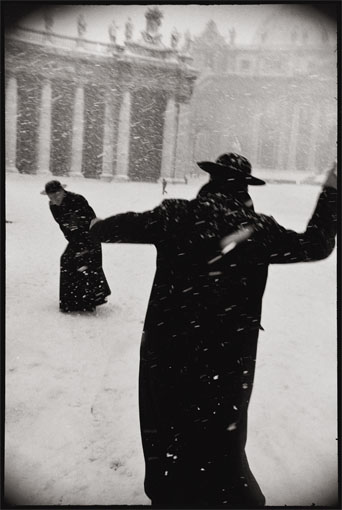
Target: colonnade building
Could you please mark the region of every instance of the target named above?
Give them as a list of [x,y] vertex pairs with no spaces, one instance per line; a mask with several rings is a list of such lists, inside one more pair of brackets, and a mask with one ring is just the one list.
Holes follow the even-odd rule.
[[101,178],[106,180],[183,181],[185,175],[190,173],[201,174],[195,161],[216,159],[219,154],[229,151],[239,152],[248,158],[256,169],[304,172],[311,175],[322,171],[336,156],[337,122],[337,75],[336,30],[330,28],[316,15],[289,4],[282,6],[256,29],[251,45],[243,46],[237,43],[239,32],[227,24],[227,34],[222,35],[213,21],[209,20],[203,33],[192,39],[188,33],[183,46],[179,48],[179,34],[174,30],[169,46],[163,44],[159,31],[163,14],[157,7],[146,9],[146,27],[137,41],[132,38],[131,24],[126,23],[125,43],[117,44],[114,26],[108,44],[88,40],[83,25],[79,21],[77,37],[63,37],[52,32],[50,23],[46,23],[44,31],[15,27],[6,35],[5,58],[6,102],[6,166],[8,171]]
[[189,116],[190,100],[197,74],[191,66],[191,58],[186,52],[163,45],[159,31],[162,15],[158,8],[148,8],[145,14],[147,27],[136,42],[127,31],[125,42],[119,46],[113,36],[110,45],[87,40],[80,29],[78,37],[63,37],[48,30],[44,31],[14,27],[6,35],[5,58],[5,77],[6,171],[59,176],[79,176],[104,179],[157,181],[163,177],[171,181],[183,180],[184,170],[189,164]]
[[[193,66],[200,72],[191,101],[191,127],[192,161],[216,158],[221,153],[231,150],[245,155],[256,168],[270,173],[280,170],[283,176],[289,171],[311,175],[321,172],[336,158],[337,126],[337,75],[336,28],[312,10],[302,6],[288,4],[279,6],[279,10],[271,15],[256,29],[251,42],[248,46],[237,45],[238,30],[228,26],[226,37],[222,35],[213,21],[209,21],[204,31],[194,39],[192,51]],[[195,163],[192,172],[199,173]]]

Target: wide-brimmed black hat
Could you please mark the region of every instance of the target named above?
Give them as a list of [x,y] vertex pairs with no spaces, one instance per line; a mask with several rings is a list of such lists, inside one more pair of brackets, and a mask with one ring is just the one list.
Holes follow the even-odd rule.
[[40,192],[43,195],[52,194],[59,191],[64,190],[64,189],[66,186],[66,184],[62,184],[58,181],[56,180],[52,180],[48,182],[47,182],[45,186],[45,189]]
[[209,173],[213,179],[217,179],[230,181],[238,183],[244,183],[250,185],[264,185],[266,182],[251,175],[252,168],[250,162],[244,157],[235,153],[225,153],[218,157],[215,162],[205,161],[201,162],[197,162],[198,166],[203,170]]

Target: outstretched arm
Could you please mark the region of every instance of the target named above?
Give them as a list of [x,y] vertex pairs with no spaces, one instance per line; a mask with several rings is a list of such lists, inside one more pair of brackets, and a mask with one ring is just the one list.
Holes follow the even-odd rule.
[[97,242],[114,243],[135,243],[154,244],[160,236],[161,232],[161,220],[159,212],[159,207],[153,210],[141,213],[129,212],[112,216],[103,220],[96,218],[91,222],[90,229],[90,234],[93,240]]
[[104,220],[96,218],[91,222],[90,229],[90,235],[96,242],[115,243],[129,243],[156,244],[166,239],[170,239],[171,235],[180,236],[180,227],[183,223],[181,219],[186,217],[188,200],[178,199],[171,199],[169,200],[164,200],[160,205],[153,209],[141,213],[129,212],[115,215]]
[[291,230],[286,229],[275,222],[270,229],[268,238],[266,240],[270,257],[270,263],[287,263],[302,262],[320,260],[328,257],[333,250],[335,245],[335,239],[337,228],[337,166],[335,162],[328,174],[321,193],[318,199],[315,209],[304,233],[297,233]]

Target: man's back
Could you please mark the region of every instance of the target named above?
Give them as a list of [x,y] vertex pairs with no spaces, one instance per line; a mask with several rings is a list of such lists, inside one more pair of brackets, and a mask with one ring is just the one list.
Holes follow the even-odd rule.
[[[242,228],[265,218],[245,208],[240,202],[222,195],[210,195],[205,197],[199,197],[191,201],[181,200],[164,200],[159,211],[159,222],[163,227],[154,243],[157,248],[157,269],[151,296],[152,301],[161,299],[166,306],[193,310],[197,306],[200,313],[215,316],[222,316],[229,327],[245,327],[259,329],[261,302],[267,276],[268,261],[266,252],[254,242],[253,251],[247,238],[226,254],[222,253],[221,239],[225,237],[234,234]],[[152,320],[152,316],[148,313],[148,320]]]
[[336,189],[324,188],[306,231],[300,234],[279,226],[273,218],[256,213],[241,200],[231,194],[227,184],[227,192],[202,190],[195,200],[165,200],[155,209],[141,213],[127,212],[96,222],[90,231],[98,241],[107,242],[155,244],[157,251],[157,267],[145,320],[140,353],[139,396],[141,431],[146,466],[145,491],[154,504],[208,506],[225,505],[251,508],[264,505],[265,499],[249,468],[245,452],[247,433],[247,411],[253,384],[262,300],[269,263],[288,263],[318,260],[327,257],[333,248],[336,231]]

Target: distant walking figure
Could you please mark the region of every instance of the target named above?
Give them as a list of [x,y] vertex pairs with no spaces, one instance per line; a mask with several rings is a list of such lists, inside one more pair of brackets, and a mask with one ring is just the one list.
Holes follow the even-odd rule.
[[167,186],[167,182],[165,178],[163,178],[162,181],[162,192],[163,196],[165,194],[167,194],[166,188]]
[[245,450],[247,438],[247,414],[253,386],[259,330],[261,326],[262,299],[267,279],[269,265],[316,261],[326,258],[333,251],[337,226],[337,192],[336,165],[331,169],[320,194],[314,211],[305,231],[298,233],[280,226],[272,217],[255,212],[247,185],[262,185],[266,183],[251,174],[251,166],[247,159],[235,153],[222,154],[215,162],[198,162],[199,167],[209,173],[210,179],[200,190],[195,200],[167,199],[154,209],[141,213],[129,212],[115,215],[104,220],[94,219],[90,232],[97,242],[155,244],[157,251],[156,271],[144,324],[140,354],[139,395],[141,432],[145,462],[145,491],[154,506],[209,508],[225,507],[236,508],[253,508],[265,505],[265,498],[249,466]]
[[95,311],[96,307],[106,302],[106,298],[111,292],[102,268],[102,253],[101,244],[93,240],[89,234],[90,221],[97,216],[83,196],[66,191],[59,181],[48,181],[41,193],[48,196],[50,210],[68,242],[67,246],[61,257],[60,276],[60,299],[59,304],[61,312]]

